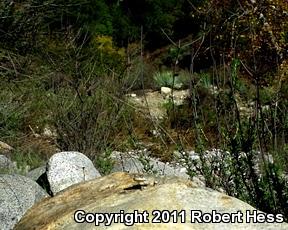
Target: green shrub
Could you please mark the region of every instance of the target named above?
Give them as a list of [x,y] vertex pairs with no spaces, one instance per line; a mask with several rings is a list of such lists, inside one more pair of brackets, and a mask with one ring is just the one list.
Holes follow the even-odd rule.
[[95,165],[96,167],[102,175],[108,175],[112,171],[114,164],[114,162],[112,158],[111,159],[112,150],[108,148],[109,149],[105,150],[103,154],[99,154],[95,159]]
[[[204,176],[206,185],[211,188],[224,190],[227,194],[243,200],[261,210],[270,213],[282,213],[286,218],[288,195],[286,173],[287,175],[286,153],[285,148],[287,140],[287,111],[286,94],[283,90],[283,85],[278,89],[274,86],[264,87],[258,82],[246,88],[247,79],[240,78],[240,60],[234,60],[226,70],[226,76],[219,76],[223,72],[218,72],[218,67],[213,70],[213,84],[218,86],[216,95],[209,90],[212,83],[210,72],[204,72],[191,79],[198,84],[192,84],[191,93],[188,103],[178,108],[170,106],[168,121],[174,123],[173,129],[178,130],[178,140],[184,148],[182,143],[188,142],[185,134],[181,136],[182,130],[192,130],[195,151],[199,154],[200,160],[196,161],[183,156],[188,172],[191,177],[198,175]],[[241,116],[238,106],[238,101],[244,105],[242,95],[246,101],[255,101],[260,102],[260,108],[256,108],[247,116]],[[215,148],[220,149],[223,153],[210,156],[204,150]],[[266,160],[269,154],[273,154],[274,162]],[[264,105],[269,105],[266,110]]]

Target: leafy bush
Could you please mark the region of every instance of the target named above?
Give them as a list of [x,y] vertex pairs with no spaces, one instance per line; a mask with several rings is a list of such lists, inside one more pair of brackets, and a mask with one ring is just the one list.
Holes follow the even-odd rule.
[[114,162],[112,158],[111,159],[112,150],[108,149],[103,152],[105,153],[100,154],[96,157],[95,162],[96,167],[100,172],[103,175],[108,175],[112,171],[114,164]]
[[[285,176],[287,169],[283,160],[283,155],[287,140],[285,133],[287,126],[287,106],[283,100],[279,101],[277,105],[275,103],[280,94],[281,88],[276,89],[268,87],[264,88],[259,85],[261,83],[256,84],[250,93],[258,104],[248,117],[242,116],[239,111],[239,104],[237,95],[241,88],[241,82],[236,64],[232,62],[229,70],[228,81],[228,86],[219,89],[217,94],[213,95],[205,93],[198,87],[193,87],[191,97],[190,103],[185,109],[188,115],[190,110],[190,126],[193,127],[196,138],[196,153],[198,151],[200,158],[200,165],[193,161],[187,164],[188,170],[192,176],[196,174],[200,174],[204,176],[206,185],[215,189],[220,188],[225,190],[228,194],[239,198],[249,203],[263,211],[273,213],[281,213],[287,217],[287,202],[288,198],[287,183]],[[205,149],[213,147],[227,151],[219,155],[210,157],[205,153]],[[265,110],[264,103],[270,105],[269,109]],[[189,122],[186,122],[184,128],[188,128]],[[271,161],[271,153],[276,161]],[[178,122],[178,128],[184,125]],[[216,80],[222,77],[216,76]],[[286,110],[286,115],[282,114]],[[181,115],[182,118],[186,116]]]

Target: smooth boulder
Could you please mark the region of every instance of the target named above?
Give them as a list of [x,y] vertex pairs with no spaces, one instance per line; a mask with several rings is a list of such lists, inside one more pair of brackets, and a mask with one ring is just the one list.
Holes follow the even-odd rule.
[[[34,229],[70,229],[79,229],[83,230],[90,229],[183,229],[206,230],[219,229],[223,230],[244,229],[266,230],[270,229],[281,230],[288,229],[288,224],[284,223],[277,224],[271,223],[246,223],[246,211],[257,211],[256,209],[244,202],[237,199],[215,191],[205,188],[200,188],[190,181],[177,178],[156,177],[118,172],[110,175],[75,185],[49,199],[44,200],[31,208],[16,226],[14,230],[28,230],[33,226]],[[206,213],[212,213],[214,209],[217,213],[243,213],[243,223],[191,223],[191,210]],[[126,224],[114,221],[108,226],[98,223],[100,226],[95,226],[95,219],[100,220],[100,214],[108,216],[121,215],[134,212],[148,213],[148,223],[132,223],[137,218],[126,218]],[[165,223],[152,223],[153,218],[157,220],[155,210],[163,210],[180,213],[185,210],[183,218],[178,217],[174,223],[175,218],[165,218]],[[101,222],[108,219],[101,216]],[[76,223],[75,219],[79,221],[84,223]],[[87,216],[87,212],[92,213]],[[86,216],[87,220],[91,223],[85,221]]]
[[101,176],[94,166],[92,162],[88,157],[83,154],[79,152],[61,152],[53,155],[49,160],[47,166],[47,176],[52,193],[55,194],[70,186],[75,184],[81,182],[93,179]]
[[0,174],[0,230],[8,230],[12,229],[14,225],[18,222],[27,210],[44,197],[48,197],[47,193],[34,181],[30,179],[20,175],[14,175]]

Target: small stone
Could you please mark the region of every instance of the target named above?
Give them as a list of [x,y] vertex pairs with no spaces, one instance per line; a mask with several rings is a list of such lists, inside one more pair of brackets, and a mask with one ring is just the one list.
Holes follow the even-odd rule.
[[164,95],[171,94],[172,93],[172,89],[168,87],[161,87],[161,94],[166,94]]

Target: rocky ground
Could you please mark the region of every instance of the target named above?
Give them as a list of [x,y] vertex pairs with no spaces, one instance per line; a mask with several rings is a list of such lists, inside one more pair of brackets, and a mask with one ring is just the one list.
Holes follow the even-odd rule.
[[[37,229],[85,229],[95,229],[95,215],[89,219],[84,219],[85,213],[102,213],[106,217],[110,213],[118,213],[124,216],[124,213],[147,212],[150,218],[157,214],[157,210],[168,210],[185,216],[176,217],[175,221],[171,216],[165,223],[161,221],[157,224],[153,223],[151,219],[145,223],[133,223],[127,219],[120,221],[114,221],[107,227],[99,220],[100,229],[128,229],[130,225],[138,229],[155,229],[160,227],[164,229],[259,229],[287,229],[287,224],[283,223],[283,216],[268,215],[258,211],[249,205],[239,200],[205,187],[204,183],[196,177],[191,181],[184,168],[178,165],[166,164],[141,153],[131,152],[127,153],[115,152],[111,154],[114,164],[113,173],[107,176],[102,176],[86,156],[78,152],[61,152],[53,155],[48,161],[46,165],[30,172],[25,176],[14,174],[0,174],[0,189],[1,205],[0,211],[1,229],[5,230],[12,229]],[[211,215],[215,212],[227,215],[239,212],[242,217],[233,224],[221,220],[217,225],[211,223],[201,224],[194,220],[193,210]],[[257,223],[249,223],[249,216],[253,211],[263,219]],[[74,221],[82,216],[84,218],[80,224]],[[78,216],[74,217],[77,210],[85,210]],[[7,157],[1,156],[1,160],[5,159],[5,163],[10,161]],[[197,154],[191,152],[191,157],[197,158]],[[275,223],[269,224],[271,217]],[[1,168],[5,167],[0,161]],[[5,165],[10,166],[11,162]]]

